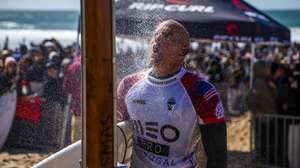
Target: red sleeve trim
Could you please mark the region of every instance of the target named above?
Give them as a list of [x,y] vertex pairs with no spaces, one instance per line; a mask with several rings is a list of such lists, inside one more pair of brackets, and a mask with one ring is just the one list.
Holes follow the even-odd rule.
[[205,118],[201,120],[205,123],[204,124],[218,123],[222,123],[225,122],[225,119],[223,118]]
[[125,98],[128,92],[133,85],[142,79],[145,75],[145,72],[147,71],[143,71],[124,77],[119,84],[117,91],[117,122],[122,122],[120,121],[128,120],[130,116],[129,116],[126,105],[125,100]]
[[223,122],[224,122],[224,112],[221,101],[219,97],[218,93],[214,86],[200,77],[192,73],[188,72],[181,79],[183,85],[186,90],[195,110],[196,114],[199,118],[200,124],[216,123]]

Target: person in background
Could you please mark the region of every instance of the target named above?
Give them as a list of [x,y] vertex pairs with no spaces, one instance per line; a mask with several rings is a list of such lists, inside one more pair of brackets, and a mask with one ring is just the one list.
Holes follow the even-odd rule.
[[0,74],[3,72],[4,68],[4,60],[0,59]]
[[81,105],[80,107],[81,101],[81,72],[81,58],[79,54],[75,59],[74,63],[68,66],[68,67],[65,73],[64,80],[63,88],[65,93],[67,97],[67,105],[69,108],[69,117],[70,115],[72,121],[71,128],[72,129],[71,134],[71,141],[74,142],[81,139],[82,132],[82,128],[81,121],[82,120],[81,113]]
[[47,70],[47,74],[46,81],[44,85],[44,89],[43,96],[46,100],[47,101],[56,102],[60,104],[60,106],[62,106],[64,101],[64,98],[62,84],[62,79],[60,79],[58,75],[59,73],[59,66],[52,62],[48,62],[46,65]]
[[64,97],[62,85],[62,81],[58,76],[59,71],[59,67],[55,64],[49,61],[46,65],[47,71],[47,75],[43,87],[44,93],[43,91],[42,97],[44,101],[41,107],[42,111],[42,122],[43,124],[49,124],[49,125],[53,124],[55,126],[49,127],[47,129],[47,125],[44,128],[47,133],[45,136],[49,136],[47,138],[51,139],[55,139],[55,143],[60,143],[59,146],[64,146],[64,141],[62,137],[63,132],[64,128],[63,124],[64,116],[63,111]]
[[4,69],[2,73],[0,73],[0,96],[7,92],[8,91],[16,87],[17,77],[17,65],[16,60],[12,57],[6,57],[4,61]]
[[[259,162],[263,164],[269,164],[273,165],[275,160],[274,156],[275,144],[274,140],[275,138],[274,127],[273,121],[264,120],[260,118],[265,114],[278,114],[277,109],[275,97],[276,97],[276,88],[274,82],[269,80],[270,70],[266,62],[264,61],[259,61],[254,64],[253,70],[254,72],[254,79],[252,88],[249,92],[246,99],[246,103],[248,108],[255,116],[255,147],[256,157],[260,158]],[[267,132],[269,132],[269,138],[266,137],[268,136]]]
[[27,96],[31,94],[30,88],[28,84],[29,84],[27,80],[27,74],[29,69],[32,64],[32,60],[30,56],[28,55],[24,55],[20,60],[18,64],[18,75],[19,77],[17,83],[17,93],[18,97]]

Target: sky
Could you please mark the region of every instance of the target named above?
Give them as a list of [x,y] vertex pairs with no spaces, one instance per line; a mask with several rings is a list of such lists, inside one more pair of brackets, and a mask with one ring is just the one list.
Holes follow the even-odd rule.
[[[80,8],[80,0],[0,0],[0,11],[1,9],[5,9],[9,10],[12,9],[17,10],[28,9],[37,10],[35,9],[44,10],[79,10]],[[300,0],[245,0],[260,9],[300,9]]]
[[0,10],[3,9],[12,9],[17,10],[28,9],[37,10],[35,9],[42,10],[80,10],[80,0],[0,0]]

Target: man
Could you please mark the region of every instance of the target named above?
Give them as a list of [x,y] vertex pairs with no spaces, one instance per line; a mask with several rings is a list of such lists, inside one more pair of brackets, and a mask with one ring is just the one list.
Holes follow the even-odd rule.
[[195,148],[201,132],[201,136],[207,157],[207,168],[222,168],[226,167],[227,154],[226,141],[226,128],[223,109],[219,96],[213,85],[194,74],[187,72],[182,66],[185,57],[189,51],[189,36],[185,28],[179,23],[173,20],[168,20],[159,24],[151,41],[150,48],[150,62],[152,67],[148,70],[127,76],[120,82],[117,92],[117,113],[118,121],[129,120],[133,127],[134,142],[131,163],[132,168],[147,167],[148,168],[169,167],[175,168],[197,167]]

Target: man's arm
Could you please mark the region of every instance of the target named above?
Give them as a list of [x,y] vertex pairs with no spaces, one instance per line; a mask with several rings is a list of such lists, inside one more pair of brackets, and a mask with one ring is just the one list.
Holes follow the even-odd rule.
[[219,95],[217,91],[213,85],[197,76],[192,74],[188,74],[183,77],[182,82],[188,93],[193,104],[195,110],[197,114],[199,127],[202,135],[203,144],[208,160],[207,168],[227,168],[227,147],[226,126],[223,106]]
[[222,123],[214,123],[205,125],[201,125],[200,128],[203,146],[207,156],[207,168],[226,168],[227,166],[227,140],[226,123],[224,122]]

